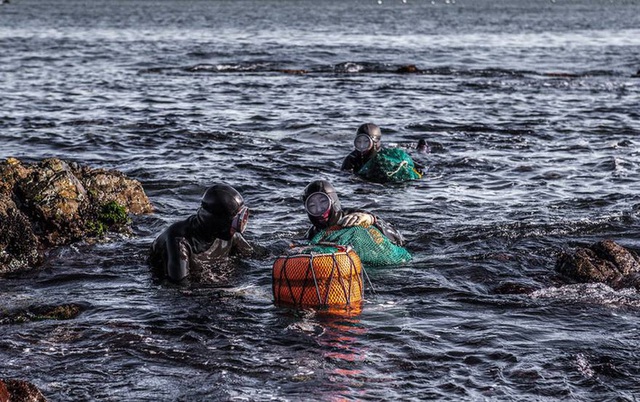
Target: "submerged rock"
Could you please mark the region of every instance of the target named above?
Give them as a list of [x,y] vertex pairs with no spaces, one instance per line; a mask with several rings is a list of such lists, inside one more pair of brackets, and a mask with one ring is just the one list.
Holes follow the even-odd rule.
[[34,164],[24,163],[14,158],[10,158],[0,164],[0,274],[14,273],[37,265],[42,262],[44,249],[53,246],[65,245],[75,241],[102,238],[107,232],[131,233],[129,214],[139,214],[152,212],[153,208],[140,183],[127,177],[120,172],[79,166],[56,158],[50,158]]
[[278,69],[280,70],[275,70],[277,71],[286,74],[299,75],[303,75],[308,73],[308,70],[300,69]]
[[13,379],[0,379],[0,402],[46,402],[47,400],[40,390],[34,385],[26,381]]
[[68,320],[76,317],[86,308],[80,305],[72,303],[73,304],[35,306],[31,306],[26,309],[22,309],[10,312],[0,311],[0,324],[19,324],[33,321],[52,320]]
[[539,289],[537,287],[532,285],[528,284],[513,282],[502,282],[495,286],[490,289],[490,293],[495,294],[529,294]]
[[604,283],[615,289],[640,286],[640,259],[636,253],[621,246],[611,240],[602,240],[588,247],[580,248],[571,253],[564,252],[558,259],[556,265],[556,271],[581,283]]
[[416,66],[412,64],[409,65],[405,65],[398,68],[397,67],[396,73],[405,74],[415,74],[423,72]]

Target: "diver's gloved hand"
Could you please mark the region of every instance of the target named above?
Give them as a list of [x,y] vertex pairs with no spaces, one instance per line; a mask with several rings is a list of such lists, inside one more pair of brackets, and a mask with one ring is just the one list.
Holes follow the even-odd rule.
[[349,227],[358,226],[369,227],[375,223],[375,218],[372,214],[361,212],[356,212],[345,215],[338,222],[338,224],[344,227]]

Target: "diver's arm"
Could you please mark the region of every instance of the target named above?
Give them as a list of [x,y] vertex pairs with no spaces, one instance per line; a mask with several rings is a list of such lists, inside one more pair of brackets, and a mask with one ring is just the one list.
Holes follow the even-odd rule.
[[341,168],[341,170],[346,171],[353,171],[353,159],[350,153],[349,155],[347,155],[343,161]]
[[358,151],[354,150],[346,156],[344,160],[342,165],[341,170],[350,172],[354,173],[358,171],[362,165],[362,157]]
[[166,272],[168,278],[173,281],[180,282],[188,276],[189,272],[189,265],[188,256],[181,252],[180,238],[173,237],[169,237],[165,243],[167,259]]

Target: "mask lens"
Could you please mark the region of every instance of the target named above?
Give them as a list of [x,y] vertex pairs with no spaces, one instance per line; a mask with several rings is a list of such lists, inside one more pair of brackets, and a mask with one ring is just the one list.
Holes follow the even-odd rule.
[[365,152],[368,151],[373,148],[373,141],[371,137],[365,134],[361,134],[355,137],[354,143],[355,149],[361,152]]
[[232,222],[231,229],[232,235],[237,232],[238,233],[243,233],[246,228],[249,216],[249,211],[247,207],[243,206],[239,212],[237,213]]
[[319,192],[317,192],[310,195],[307,199],[305,203],[305,207],[308,214],[314,217],[320,217],[326,214],[330,210],[332,205],[331,200],[327,194]]

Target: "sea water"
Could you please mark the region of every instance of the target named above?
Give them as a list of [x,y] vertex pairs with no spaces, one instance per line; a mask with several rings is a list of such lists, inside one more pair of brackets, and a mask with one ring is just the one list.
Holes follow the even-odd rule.
[[[16,309],[32,305],[78,303],[86,309],[76,319],[1,325],[0,377],[25,379],[37,385],[50,400],[594,400],[637,400],[640,389],[639,295],[633,290],[615,292],[603,285],[572,285],[553,270],[559,252],[607,238],[638,250],[640,139],[640,3],[631,0],[475,1],[183,0],[13,0],[0,6],[0,158],[16,157],[29,163],[53,156],[100,168],[117,169],[140,181],[155,207],[155,214],[133,218],[135,236],[97,245],[78,244],[51,251],[43,267],[26,277],[0,280],[2,309]],[[279,308],[272,304],[271,266],[283,242],[302,237],[309,224],[299,198],[305,185],[318,177],[330,180],[339,192],[343,206],[365,208],[395,224],[404,234],[414,259],[406,265],[368,270],[374,290],[367,286],[362,314],[348,318]],[[252,211],[246,238],[267,253],[221,267],[212,282],[179,287],[156,282],[145,261],[150,243],[164,228],[194,212],[206,187],[221,180],[239,189]],[[403,147],[429,169],[423,180],[397,185],[372,185],[338,170],[360,124],[373,121],[382,128],[384,145]],[[503,294],[494,290],[507,282],[537,290],[531,294]],[[419,154],[413,149],[421,137],[430,144],[431,154]],[[419,73],[401,74],[398,69],[414,64]]]

